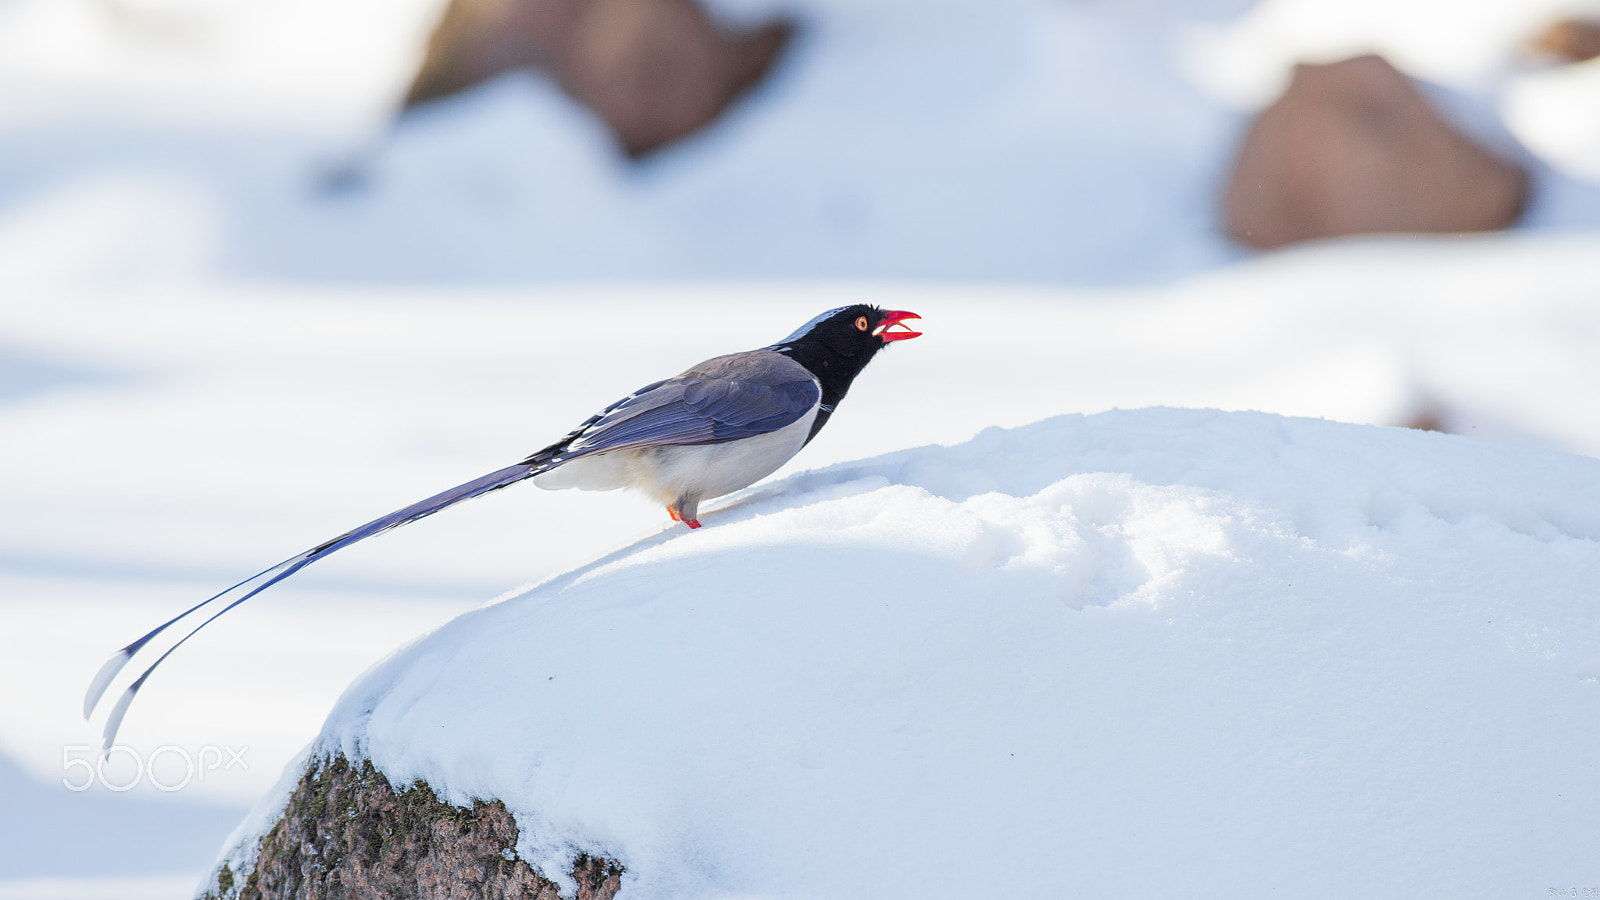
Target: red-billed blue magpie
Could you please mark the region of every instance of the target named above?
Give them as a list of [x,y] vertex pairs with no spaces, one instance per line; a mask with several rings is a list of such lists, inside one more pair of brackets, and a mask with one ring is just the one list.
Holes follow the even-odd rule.
[[166,629],[208,607],[222,605],[167,649],[130,685],[113,708],[103,734],[108,749],[131,702],[155,669],[175,650],[211,621],[309,564],[351,544],[464,501],[528,479],[543,488],[635,489],[665,504],[672,519],[698,529],[698,503],[749,486],[782,466],[819,432],[864,366],[888,343],[921,336],[906,323],[919,315],[855,304],[820,314],[780,342],[760,349],[712,358],[668,379],[649,384],[602,410],[557,442],[513,465],[453,488],[368,523],[269,568],[180,613],[114,654],[95,676],[85,696],[84,715],[89,718],[115,675],[142,649]]

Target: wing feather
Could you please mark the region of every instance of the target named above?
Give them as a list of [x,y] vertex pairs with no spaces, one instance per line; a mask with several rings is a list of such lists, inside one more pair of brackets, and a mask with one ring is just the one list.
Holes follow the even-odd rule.
[[[765,359],[766,353],[716,359],[707,365],[644,388],[596,416],[561,442],[530,457],[526,462],[557,465],[580,457],[617,450],[668,445],[720,443],[774,432],[802,418],[821,398],[820,386],[804,369],[781,357],[779,365]],[[755,357],[752,363],[739,357]]]

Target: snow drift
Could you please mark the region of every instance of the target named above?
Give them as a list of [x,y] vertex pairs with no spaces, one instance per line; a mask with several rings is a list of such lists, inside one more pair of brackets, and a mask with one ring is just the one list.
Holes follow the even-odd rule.
[[[1154,409],[1068,417],[799,475],[724,502],[699,533],[669,530],[455,621],[368,672],[343,697],[312,752],[367,757],[397,783],[423,778],[445,799],[502,798],[522,828],[518,852],[548,872],[565,872],[580,851],[625,864],[623,897],[1232,896],[1511,896],[1595,881],[1600,777],[1593,738],[1600,701],[1600,461],[1437,434],[1253,414]],[[281,789],[245,834],[282,809]]]

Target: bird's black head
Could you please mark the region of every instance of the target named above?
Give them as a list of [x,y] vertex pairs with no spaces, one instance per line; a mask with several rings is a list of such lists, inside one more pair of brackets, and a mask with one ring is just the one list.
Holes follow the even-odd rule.
[[845,395],[854,379],[877,352],[890,343],[921,336],[904,323],[921,317],[911,312],[886,310],[865,304],[858,304],[828,311],[811,320],[782,341],[767,348],[795,359],[817,376],[822,388],[822,408],[811,432],[814,436],[833,408]]
[[911,330],[905,321],[921,318],[912,312],[888,311],[866,304],[858,304],[828,311],[809,321],[783,340],[767,348],[787,355],[802,363],[822,380],[826,391],[831,376],[845,378],[840,387],[841,396],[853,379],[878,351],[892,342],[918,337],[921,333]]
[[[903,324],[906,320],[921,318],[917,314],[901,311],[888,311],[866,304],[858,304],[827,311],[809,321],[771,349],[777,349],[801,343],[819,343],[844,356],[856,356],[864,353],[868,358],[889,342],[917,337],[920,333]],[[897,325],[901,330],[890,330]]]

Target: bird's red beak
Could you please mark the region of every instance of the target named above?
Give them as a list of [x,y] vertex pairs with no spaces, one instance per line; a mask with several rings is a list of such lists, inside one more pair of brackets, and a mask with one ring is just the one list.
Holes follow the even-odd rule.
[[[885,343],[895,341],[910,339],[921,336],[922,332],[915,331],[905,324],[906,320],[920,319],[919,315],[906,311],[887,311],[878,326],[874,329],[873,333],[881,338]],[[902,330],[890,330],[896,328]]]

